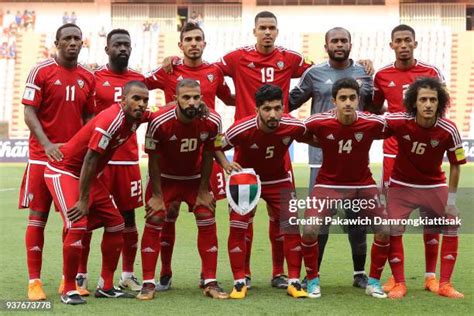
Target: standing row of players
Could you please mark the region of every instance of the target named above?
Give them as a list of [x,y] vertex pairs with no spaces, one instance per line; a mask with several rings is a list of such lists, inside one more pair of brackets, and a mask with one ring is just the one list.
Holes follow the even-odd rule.
[[[80,29],[74,25],[63,25],[57,32],[58,59],[46,61],[35,67],[29,76],[23,100],[25,106],[25,119],[32,132],[29,163],[25,174],[20,198],[21,206],[31,208],[26,237],[29,275],[29,299],[45,299],[40,279],[43,233],[52,198],[43,179],[43,172],[48,161],[60,163],[64,156],[64,150],[59,149],[60,144],[67,142],[79,129],[90,113],[95,114],[119,100],[127,106],[127,95],[121,87],[130,80],[144,81],[149,89],[163,88],[168,102],[172,95],[180,96],[174,88],[180,79],[191,78],[200,81],[200,93],[208,106],[212,109],[216,94],[228,104],[235,103],[223,79],[223,75],[232,76],[236,87],[236,121],[255,112],[253,95],[263,83],[272,83],[282,88],[282,111],[298,106],[313,95],[313,112],[320,112],[314,106],[318,102],[328,102],[327,91],[319,91],[321,84],[315,81],[305,88],[304,83],[311,82],[311,74],[322,70],[326,73],[316,77],[319,81],[330,73],[333,83],[339,77],[355,77],[364,90],[370,90],[371,82],[370,78],[359,66],[348,58],[350,50],[350,35],[346,30],[339,28],[331,29],[326,36],[326,48],[330,58],[327,64],[312,67],[299,54],[274,46],[278,32],[276,17],[268,11],[256,15],[255,24],[256,45],[239,49],[227,55],[216,65],[203,62],[201,56],[205,46],[204,33],[196,25],[186,25],[181,34],[179,45],[185,57],[174,65],[172,75],[159,68],[146,78],[128,68],[128,60],[131,50],[131,41],[128,32],[114,29],[108,36],[106,52],[109,56],[109,63],[94,74],[77,64],[77,57],[82,43]],[[115,255],[106,253],[119,243],[117,235],[123,236],[123,270],[120,287],[146,291],[147,286],[141,287],[133,274],[133,267],[138,241],[134,210],[142,204],[141,183],[138,167],[138,155],[135,137],[131,132],[132,137],[114,155],[101,176],[123,216],[123,224],[104,217],[96,222],[106,226],[102,247],[104,258],[101,287],[95,294],[100,297],[126,296],[125,292],[114,291],[110,271],[114,270]],[[416,46],[414,31],[404,25],[393,31],[391,47],[396,51],[397,60],[393,66],[377,74],[379,95],[386,88],[396,88],[400,91],[397,105],[401,107],[402,89],[420,75],[433,75],[435,68],[426,66],[413,59],[413,50]],[[96,227],[82,224],[81,229],[65,227],[64,256],[71,260],[64,268],[64,286],[61,291],[64,302],[79,302],[78,294],[74,292],[76,288],[86,295],[87,258],[90,241],[90,231]],[[162,272],[156,289],[168,289],[171,284],[171,258],[174,241],[174,225],[179,207],[179,201],[166,205],[167,211],[162,227],[151,224],[146,226],[144,236],[161,231]],[[250,285],[250,251],[252,236],[252,217],[245,223],[237,220],[231,223],[231,228],[245,231],[244,237],[245,247],[237,247],[241,252],[233,251],[231,256],[244,256],[243,271],[236,267],[236,285],[244,283],[234,288],[234,297],[242,297]],[[283,275],[284,239],[270,202],[269,208],[273,266],[272,285],[285,288],[288,282]],[[217,247],[212,239],[202,237],[215,235],[215,223],[210,213],[203,214],[195,211],[199,231],[198,247],[202,255],[212,256]],[[205,293],[214,297],[226,297],[215,281],[214,258],[205,257],[203,261],[202,277]],[[354,259],[360,267],[356,268],[355,284],[363,286],[365,257],[365,252]],[[157,251],[145,245],[148,239],[143,237],[141,250],[145,263],[147,254],[153,253],[149,262],[156,264]],[[394,79],[384,83],[382,73],[404,69],[411,71],[398,71],[403,74],[409,73],[408,78],[392,75]],[[290,78],[302,76],[302,80],[287,102]],[[208,195],[199,196],[198,202],[213,208]],[[350,243],[357,246],[358,238],[365,242],[365,234],[355,234]],[[96,149],[109,146],[110,139],[100,139]],[[84,202],[72,209],[72,216],[79,216],[74,210],[86,209]],[[98,127],[107,136],[118,127],[117,123],[111,130]],[[197,145],[189,141],[184,147],[189,150]],[[217,184],[222,183],[223,173],[215,177]],[[289,161],[285,157],[285,170],[290,172]],[[171,182],[183,180],[163,177]],[[82,249],[82,254],[78,256],[77,247]],[[66,220],[68,207],[63,209]],[[140,293],[144,298],[151,296],[146,293]],[[137,85],[128,90],[140,90]],[[152,281],[144,273],[144,280]],[[397,284],[405,283],[399,277]],[[296,283],[295,282],[296,292],[301,293]],[[201,188],[207,187],[203,182]]]

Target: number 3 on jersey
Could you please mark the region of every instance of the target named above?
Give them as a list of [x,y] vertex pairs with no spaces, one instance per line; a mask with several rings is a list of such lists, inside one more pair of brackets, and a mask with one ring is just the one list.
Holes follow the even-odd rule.
[[272,67],[261,68],[261,82],[264,83],[273,82],[274,80],[274,68]]

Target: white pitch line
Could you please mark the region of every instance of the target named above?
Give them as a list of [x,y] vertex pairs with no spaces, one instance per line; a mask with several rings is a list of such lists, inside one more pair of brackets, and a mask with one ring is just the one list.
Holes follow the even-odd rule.
[[15,191],[19,189],[17,188],[7,188],[3,189],[0,189],[0,192]]

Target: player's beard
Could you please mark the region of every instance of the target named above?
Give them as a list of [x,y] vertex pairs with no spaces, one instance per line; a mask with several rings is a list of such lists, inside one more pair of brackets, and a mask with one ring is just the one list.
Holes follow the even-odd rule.
[[186,58],[187,58],[194,61],[194,60],[198,60],[202,58],[202,50],[200,53],[196,54],[185,54]]
[[342,62],[348,59],[350,54],[350,50],[344,50],[343,56],[342,57],[338,56],[336,58],[336,55],[334,51],[329,50],[328,53],[330,59],[335,61],[338,62]]
[[181,113],[187,118],[191,120],[195,118],[199,115],[200,111],[200,108],[188,107],[186,109],[182,109],[181,106],[178,106]]
[[121,57],[117,56],[114,60],[114,64],[115,64],[117,68],[122,69],[128,68],[129,56],[125,57]]
[[260,115],[260,121],[268,128],[272,130],[278,128],[279,124],[279,120],[275,119],[270,119],[265,121]]

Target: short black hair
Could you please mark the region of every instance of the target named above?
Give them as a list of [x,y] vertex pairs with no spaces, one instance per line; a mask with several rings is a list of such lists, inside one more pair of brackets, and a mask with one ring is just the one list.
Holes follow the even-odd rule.
[[81,33],[81,37],[82,35],[82,31],[79,26],[75,25],[77,24],[70,23],[66,23],[58,28],[56,32],[56,41],[59,41],[60,37],[60,34],[63,29],[70,27],[74,27],[78,29]]
[[259,88],[255,94],[256,105],[257,109],[259,107],[266,101],[283,100],[283,96],[282,89],[279,87],[275,85],[269,84],[265,84]]
[[133,81],[128,81],[124,86],[123,91],[123,95],[127,95],[130,91],[132,87],[139,87],[148,90],[148,89],[144,82],[136,80],[131,80]]
[[256,25],[259,18],[274,18],[277,23],[277,18],[272,12],[268,11],[261,11],[255,16],[255,20],[254,21],[255,25]]
[[391,31],[391,38],[392,40],[395,32],[404,31],[408,31],[412,33],[414,40],[415,38],[415,30],[411,27],[405,24],[401,24],[397,26]]
[[350,32],[346,29],[342,27],[336,27],[329,29],[325,34],[325,42],[327,45],[328,41],[329,33],[333,31],[343,31],[347,33],[348,34],[349,42],[350,44],[351,40],[351,36]]
[[450,97],[448,92],[444,85],[439,79],[431,77],[420,77],[408,87],[405,93],[404,99],[404,103],[407,113],[411,114],[416,116],[417,112],[416,101],[417,103],[418,93],[421,88],[431,89],[437,91],[438,102],[437,115],[439,117],[444,117],[450,101]]
[[200,85],[198,81],[193,79],[186,78],[181,80],[177,83],[175,92],[177,96],[180,88],[185,87],[193,88],[196,87],[200,87]]
[[183,36],[185,32],[188,32],[194,30],[200,30],[202,34],[203,38],[203,40],[205,39],[205,35],[203,30],[197,23],[191,22],[186,22],[181,29],[180,34],[180,41],[182,41],[184,36]]
[[342,78],[338,80],[333,84],[332,89],[332,96],[335,100],[336,99],[337,93],[342,89],[354,89],[359,97],[359,91],[360,87],[357,81],[353,78],[348,77],[346,78]]
[[107,47],[110,43],[110,41],[113,35],[118,34],[122,34],[126,35],[130,37],[130,33],[127,30],[118,28],[116,29],[114,29],[108,33],[107,38]]

